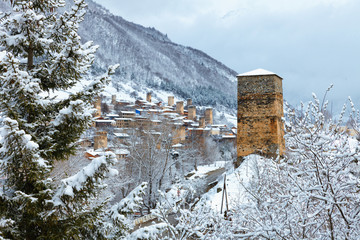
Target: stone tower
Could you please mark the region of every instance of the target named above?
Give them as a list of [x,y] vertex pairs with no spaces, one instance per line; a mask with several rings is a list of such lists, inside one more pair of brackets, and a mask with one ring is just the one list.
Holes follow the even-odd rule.
[[180,101],[176,102],[176,112],[181,115],[185,114],[184,113],[184,103],[183,101]]
[[258,69],[253,71],[241,74],[237,76],[238,80],[238,100],[237,133],[237,151],[238,161],[244,156],[254,153],[259,153],[273,157],[283,154],[285,149],[284,132],[284,125],[282,121],[283,113],[283,101],[282,78],[274,73],[262,69]]
[[116,103],[116,95],[112,95],[112,100],[111,102],[114,106]]
[[193,99],[189,98],[187,100],[187,105],[188,107],[192,105],[192,100]]
[[168,106],[173,106],[174,104],[174,96],[168,96]]
[[101,98],[102,97],[98,96],[95,98],[94,107],[96,110],[97,111],[93,114],[94,116],[95,117],[100,117],[101,115],[101,102],[102,104]]
[[95,136],[94,137],[94,150],[96,150],[101,148],[106,149],[107,147],[107,132],[105,131],[100,131],[102,132],[97,132]]
[[199,119],[199,128],[205,128],[205,117],[201,116]]
[[213,109],[209,107],[205,109],[205,120],[206,124],[211,125],[213,124]]
[[151,92],[148,92],[146,96],[146,100],[147,102],[151,102],[152,95]]
[[191,105],[189,106],[188,107],[188,119],[191,120],[195,120],[196,118],[196,106]]

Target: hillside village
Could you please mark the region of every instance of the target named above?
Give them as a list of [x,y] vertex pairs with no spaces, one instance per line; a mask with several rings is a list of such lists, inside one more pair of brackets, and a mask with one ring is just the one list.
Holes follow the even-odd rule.
[[[206,139],[211,139],[219,144],[229,144],[236,147],[236,135],[237,131],[235,127],[230,128],[224,124],[214,124],[213,117],[213,109],[208,107],[203,111],[192,103],[192,99],[187,99],[186,103],[179,101],[175,102],[174,96],[168,96],[168,103],[152,102],[151,93],[147,93],[145,101],[139,99],[134,102],[119,99],[118,95],[112,95],[111,101],[105,98],[97,97],[94,103],[94,108],[97,110],[94,114],[93,129],[94,134],[80,140],[82,146],[86,149],[84,154],[87,158],[91,159],[98,156],[102,151],[113,151],[116,155],[118,159],[128,158],[130,153],[128,149],[130,138],[134,131],[146,133],[147,131],[154,135],[160,134],[159,129],[163,129],[165,126],[170,129],[171,136],[172,150],[176,155],[176,149],[180,149],[186,147],[190,142],[197,141],[199,148],[205,148]],[[107,114],[102,111],[102,106],[106,108],[109,113]]]
[[[145,71],[118,69],[118,65],[110,66],[104,74],[98,68],[91,68],[97,47],[77,34],[87,8],[85,0],[74,1],[67,11],[56,11],[68,1],[29,1],[8,1],[13,10],[0,15],[0,239],[248,239],[360,239],[360,145],[359,140],[360,114],[349,97],[350,110],[345,105],[338,119],[327,116],[327,91],[322,101],[313,94],[313,100],[301,105],[301,112],[284,103],[283,95],[283,78],[274,72],[258,69],[237,75],[237,82],[230,81],[235,75],[220,63],[208,64],[205,60],[213,61],[201,52],[176,45],[156,34],[165,43],[189,53],[189,58],[181,59],[181,53],[171,54],[195,71],[191,78],[184,74],[174,74],[181,84],[171,84],[171,75],[154,71],[156,78],[149,77],[149,69],[156,69],[151,65],[144,65]],[[225,113],[237,101],[237,127],[215,121],[214,115],[221,109]],[[167,102],[154,101],[156,88],[142,88],[138,81],[140,77],[147,85],[165,87]],[[130,76],[134,88],[121,92],[122,81],[121,74]],[[97,12],[94,16],[105,16],[106,22],[117,27],[122,21]],[[113,77],[119,77],[118,85],[112,81],[116,94],[103,91]],[[162,68],[187,72],[167,62]],[[204,76],[197,86],[185,82],[198,80],[197,73]],[[138,97],[135,101],[124,100],[126,93]],[[118,37],[102,34],[100,38],[114,40]],[[156,65],[163,55],[158,58],[147,58]],[[209,80],[211,74],[213,86],[203,83]],[[182,96],[177,90],[186,87]],[[114,48],[109,53],[120,55]],[[211,73],[212,66],[221,66]],[[135,44],[123,45],[125,50]],[[141,29],[132,23],[132,29]],[[132,61],[139,62],[135,54]],[[221,106],[217,110],[208,106]],[[189,92],[197,94],[189,98]],[[232,94],[237,90],[237,99]],[[198,60],[187,61],[193,57]]]

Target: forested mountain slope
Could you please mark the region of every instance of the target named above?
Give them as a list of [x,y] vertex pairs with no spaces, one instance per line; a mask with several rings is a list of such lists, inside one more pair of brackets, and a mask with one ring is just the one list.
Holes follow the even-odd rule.
[[143,87],[148,87],[155,91],[161,89],[174,94],[180,98],[186,98],[191,97],[196,105],[222,105],[235,110],[236,102],[236,87],[235,78],[236,72],[230,69],[201,51],[174,43],[165,35],[153,28],[146,28],[140,25],[129,22],[118,16],[114,16],[105,9],[92,1],[88,0],[88,12],[80,29],[80,35],[84,41],[91,41],[100,46],[98,51],[94,69],[96,71],[104,71],[106,66],[119,63],[120,67],[116,75],[113,79],[113,86],[121,92],[121,87],[118,83],[130,82],[137,85],[139,90]]

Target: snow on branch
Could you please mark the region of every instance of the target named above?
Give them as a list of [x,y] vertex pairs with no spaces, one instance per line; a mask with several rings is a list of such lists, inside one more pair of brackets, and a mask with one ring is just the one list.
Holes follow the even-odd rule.
[[63,179],[60,187],[53,198],[54,205],[60,205],[64,206],[74,200],[86,201],[90,196],[88,195],[94,194],[95,189],[94,188],[99,185],[101,180],[105,175],[105,173],[112,172],[110,166],[114,164],[117,161],[114,153],[110,152],[105,152],[103,156],[98,157],[92,160],[92,162],[76,174],[68,178]]

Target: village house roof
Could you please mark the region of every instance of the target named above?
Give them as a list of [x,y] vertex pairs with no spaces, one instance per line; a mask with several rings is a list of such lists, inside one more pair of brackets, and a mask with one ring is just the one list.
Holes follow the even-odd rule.
[[130,154],[129,150],[125,149],[116,149],[115,152],[116,155],[129,155]]
[[135,114],[135,111],[119,111],[123,114]]
[[110,117],[108,118],[115,117],[119,117],[119,115],[117,114],[107,114],[106,117]]
[[115,120],[119,120],[128,121],[133,121],[133,119],[131,118],[115,118]]
[[98,119],[96,120],[95,121],[95,122],[102,123],[114,123],[114,120],[102,119]]
[[130,135],[125,133],[114,133],[115,136],[121,138],[126,138],[130,137]]

